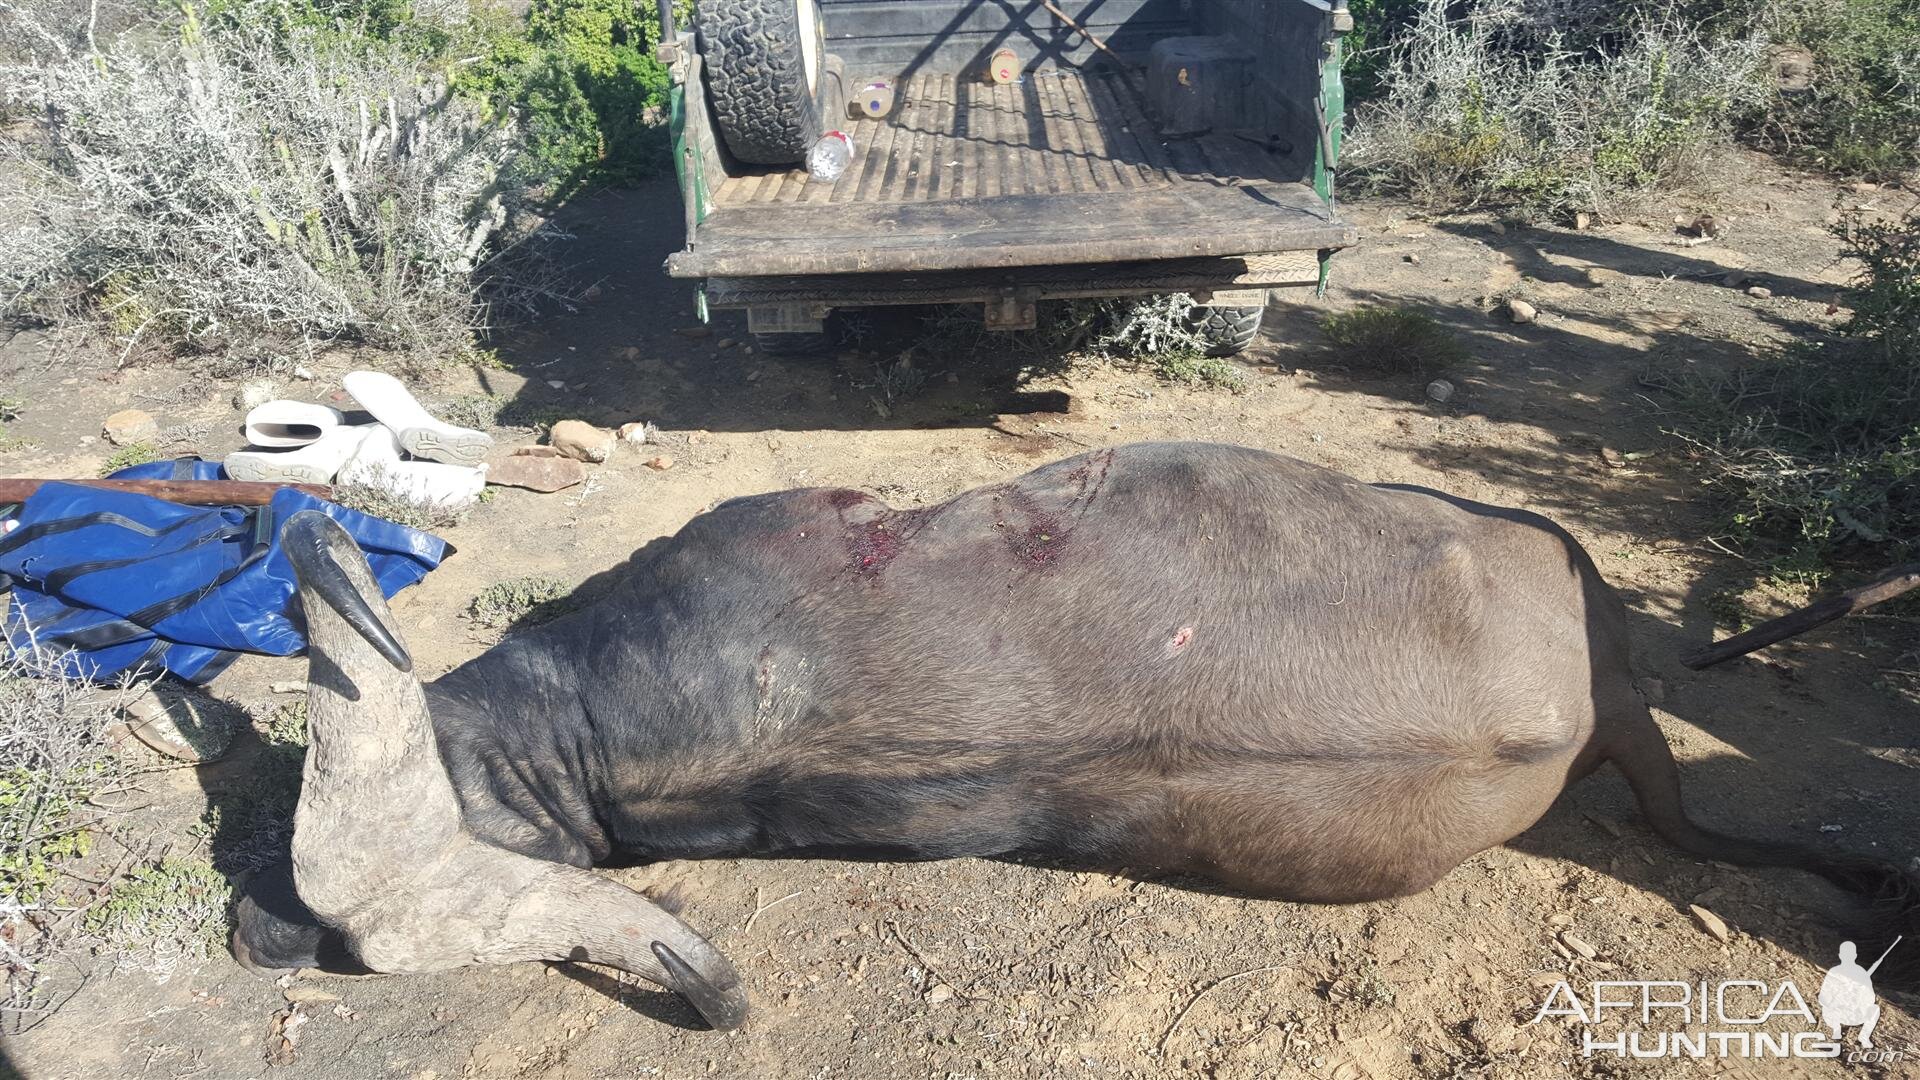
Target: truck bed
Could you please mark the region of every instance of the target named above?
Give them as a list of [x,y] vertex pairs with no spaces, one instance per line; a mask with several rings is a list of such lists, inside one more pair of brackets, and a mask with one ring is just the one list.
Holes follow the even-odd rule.
[[1309,184],[1313,147],[1283,147],[1281,153],[1240,134],[1216,132],[1164,141],[1145,117],[1132,73],[1111,68],[1034,70],[1013,86],[945,73],[920,73],[902,83],[893,115],[884,120],[840,121],[858,148],[852,168],[834,184],[812,181],[803,170],[769,170],[725,177],[719,184],[690,249],[671,257],[669,271],[680,277],[794,275],[954,270],[1237,255],[1344,247],[1354,241],[1353,230],[1335,218]]

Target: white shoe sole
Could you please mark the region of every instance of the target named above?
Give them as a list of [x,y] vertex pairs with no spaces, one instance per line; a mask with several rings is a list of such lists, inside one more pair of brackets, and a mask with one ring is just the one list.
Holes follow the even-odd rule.
[[222,463],[229,477],[247,482],[328,484],[356,454],[371,432],[385,430],[379,424],[330,429],[319,441],[295,449],[260,451],[243,451],[229,454]]
[[297,483],[323,485],[331,482],[332,474],[320,466],[296,463],[275,463],[266,455],[237,454],[230,456],[222,463],[228,475],[233,480],[264,483]]
[[483,463],[491,450],[494,440],[483,432],[451,427],[412,427],[399,431],[400,445],[412,456],[449,464],[473,466]]
[[355,371],[343,377],[343,386],[360,405],[399,436],[401,446],[413,456],[449,464],[472,466],[484,461],[493,444],[492,437],[485,432],[440,421],[425,410],[398,379],[381,372]]

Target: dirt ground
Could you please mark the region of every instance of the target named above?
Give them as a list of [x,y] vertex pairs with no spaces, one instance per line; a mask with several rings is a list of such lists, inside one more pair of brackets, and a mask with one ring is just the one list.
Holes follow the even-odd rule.
[[[585,582],[722,499],[797,485],[846,485],[919,506],[1093,447],[1153,439],[1219,440],[1284,452],[1370,480],[1407,482],[1548,514],[1574,531],[1629,602],[1644,683],[1682,763],[1694,812],[1711,826],[1910,858],[1920,832],[1920,712],[1884,678],[1907,645],[1893,620],[1860,618],[1755,658],[1692,674],[1677,659],[1715,634],[1716,611],[1756,581],[1756,567],[1713,544],[1698,480],[1663,429],[1671,402],[1645,380],[1649,370],[1739,363],[1757,347],[1829,329],[1846,315],[1829,307],[1851,272],[1826,229],[1844,207],[1913,196],[1844,190],[1746,162],[1719,194],[1578,232],[1472,216],[1426,221],[1397,206],[1348,204],[1364,242],[1339,258],[1332,297],[1273,308],[1243,395],[1170,387],[1145,372],[1089,364],[1020,385],[1070,395],[1064,412],[1008,412],[1013,373],[993,354],[930,372],[924,392],[882,414],[873,401],[873,356],[771,361],[750,353],[737,315],[693,339],[690,290],[658,272],[678,238],[678,198],[665,184],[590,198],[569,222],[594,299],[504,343],[505,370],[465,371],[432,389],[440,399],[485,389],[606,423],[655,420],[663,446],[618,452],[585,487],[550,496],[507,490],[444,534],[460,552],[394,605],[424,675],[451,669],[493,641],[458,615],[487,583],[535,572]],[[27,1077],[810,1077],[1162,1076],[1367,1078],[1619,1076],[1920,1076],[1920,998],[1884,993],[1878,1045],[1909,1052],[1903,1063],[1636,1060],[1581,1055],[1580,1025],[1562,1017],[1529,1024],[1557,978],[1589,1000],[1592,980],[1792,980],[1810,1001],[1836,949],[1837,893],[1793,871],[1744,871],[1683,856],[1645,831],[1620,778],[1608,771],[1579,785],[1513,844],[1474,857],[1424,895],[1340,908],[1254,901],[1158,882],[985,860],[900,864],[800,860],[676,862],[614,873],[635,887],[680,889],[686,915],[740,966],[756,1010],[740,1033],[705,1032],[677,999],[576,966],[527,964],[422,977],[302,978],[284,988],[248,976],[222,953],[162,981],[97,960],[82,992],[0,1054]],[[92,476],[108,450],[90,437],[106,414],[135,405],[189,431],[185,449],[215,456],[239,445],[232,385],[161,365],[113,373],[19,336],[4,351],[7,391],[30,405],[11,432],[39,444],[0,455],[0,473]],[[1421,382],[1341,369],[1317,332],[1325,311],[1377,303],[1419,305],[1453,328],[1470,352],[1446,406],[1426,401]],[[156,822],[195,820],[209,791],[242,780],[251,760],[244,747],[223,764],[150,776]],[[279,700],[269,684],[304,677],[301,661],[245,659],[213,689],[261,716]],[[292,1063],[270,1067],[263,1055],[290,994],[307,999]],[[1705,208],[1728,224],[1721,240],[1679,247],[1669,218]],[[1488,301],[1517,289],[1541,309],[1537,324],[1512,325]],[[330,394],[348,361],[323,358],[299,392]],[[1687,905],[1708,907],[1731,928],[1724,944],[1695,921]],[[1596,1033],[1606,1040],[1643,1025],[1618,1010]]]

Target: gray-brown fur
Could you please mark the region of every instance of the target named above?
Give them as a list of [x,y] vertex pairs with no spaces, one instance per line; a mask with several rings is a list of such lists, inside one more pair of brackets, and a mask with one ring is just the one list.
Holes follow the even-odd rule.
[[[808,489],[730,501],[637,555],[621,584],[594,606],[508,641],[425,689],[464,834],[535,859],[572,863],[853,848],[922,857],[1027,853],[1098,865],[1198,874],[1261,897],[1315,901],[1375,900],[1424,889],[1468,856],[1527,829],[1568,783],[1608,760],[1621,761],[1662,833],[1691,850],[1834,873],[1809,852],[1709,836],[1684,820],[1670,754],[1632,686],[1624,610],[1577,543],[1546,519],[1416,489],[1369,485],[1289,458],[1227,446],[1160,443],[1097,451],[923,510],[898,511],[856,492]],[[299,859],[312,823],[303,802],[295,853],[303,896],[312,873]],[[309,762],[309,787],[328,768],[320,755]],[[332,644],[316,635],[316,673]]]

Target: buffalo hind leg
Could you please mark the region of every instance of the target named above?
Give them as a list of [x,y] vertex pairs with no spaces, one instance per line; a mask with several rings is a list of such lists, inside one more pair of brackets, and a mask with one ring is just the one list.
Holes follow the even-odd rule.
[[[1874,941],[1885,947],[1899,934],[1920,935],[1920,880],[1889,861],[1843,852],[1827,852],[1803,844],[1745,839],[1701,827],[1686,814],[1677,764],[1659,727],[1644,704],[1627,691],[1616,705],[1600,710],[1598,734],[1604,754],[1625,775],[1650,826],[1662,838],[1690,854],[1743,866],[1795,868],[1818,876],[1867,903],[1866,924],[1855,932],[1864,952]],[[1920,965],[1909,960],[1903,964],[1889,963],[1889,982],[1910,987],[1920,978]]]

